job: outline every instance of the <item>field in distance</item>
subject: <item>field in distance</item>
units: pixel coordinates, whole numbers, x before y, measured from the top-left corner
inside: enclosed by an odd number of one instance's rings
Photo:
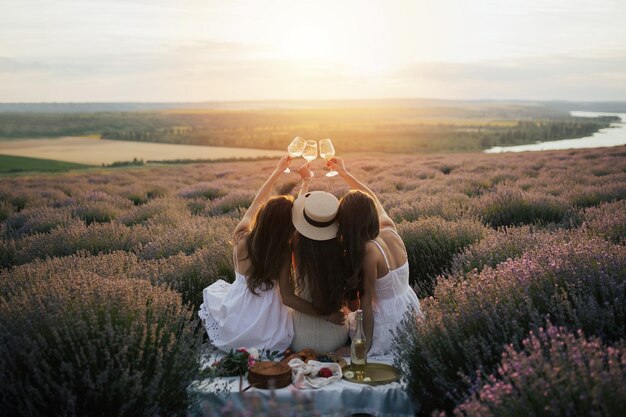
[[[55,160],[33,158],[5,155],[0,155],[0,174],[30,172],[64,172],[77,169],[86,169],[91,167],[90,165],[80,164]]]

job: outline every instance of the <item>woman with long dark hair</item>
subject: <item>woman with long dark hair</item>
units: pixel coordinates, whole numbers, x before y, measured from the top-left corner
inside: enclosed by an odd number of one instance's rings
[[[349,330],[342,311],[345,289],[346,277],[342,254],[336,238],[337,230],[336,216],[339,202],[336,197],[329,193],[321,191],[308,192],[309,175],[303,175],[303,183],[300,193],[293,206],[292,219],[296,232],[292,243],[295,274],[295,291],[299,297],[309,302],[314,310],[308,312],[301,309],[295,309],[293,314],[294,326],[294,336],[292,347],[296,350],[311,348],[321,352],[334,351],[347,343]]]
[[[348,287],[355,287],[359,288],[360,306],[364,315],[364,328],[370,356],[390,354],[391,334],[407,312],[421,313],[419,301],[415,293],[409,285],[409,267],[406,249],[393,221],[387,214],[375,194],[346,170],[344,162],[341,158],[333,158],[331,162],[342,178],[352,189],[341,200],[337,215],[338,229],[338,238],[345,256]],[[349,317],[353,328],[353,315]]]
[[[293,324],[290,310],[281,301],[279,283],[289,279],[291,267],[291,241],[294,229],[291,219],[293,200],[292,196],[278,196],[270,198],[270,194],[276,181],[290,162],[290,157],[284,156],[278,163],[276,168],[259,190],[252,203],[233,232],[234,247],[233,252],[233,260],[235,272],[235,280],[232,284],[219,280],[203,290],[203,303],[200,307],[199,315],[203,321],[209,338],[214,346],[226,352],[242,347],[252,347],[283,351],[290,346],[293,336]]]

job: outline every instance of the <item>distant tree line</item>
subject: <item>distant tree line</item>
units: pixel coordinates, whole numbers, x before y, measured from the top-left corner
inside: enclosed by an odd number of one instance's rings
[[[337,148],[343,151],[418,152],[477,151],[495,146],[507,146],[588,136],[616,121],[616,117],[590,118],[576,118],[553,110],[545,112],[549,117],[539,119],[532,109],[503,107],[489,110],[468,110],[463,114],[460,109],[329,109],[224,111],[81,113],[72,114],[0,113],[0,138],[17,138],[86,135],[98,135],[106,139],[151,142],[273,149],[282,149],[295,136],[317,139],[331,137]],[[502,115],[519,114],[519,119],[502,118]]]
[[[136,157],[129,161],[116,161],[110,164],[107,164],[103,163],[102,166],[105,167],[109,167],[114,168],[132,166],[141,166],[145,165],[143,159],[138,159]]]

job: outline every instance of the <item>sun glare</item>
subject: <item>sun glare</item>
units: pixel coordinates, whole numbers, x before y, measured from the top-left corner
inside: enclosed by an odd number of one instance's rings
[[[397,67],[398,62],[395,45],[390,45],[388,35],[390,28],[382,27],[378,22],[377,9],[364,7],[351,8],[349,4],[339,3],[330,8],[310,6],[304,11],[300,8],[286,7],[274,9],[271,17],[275,23],[271,31],[265,31],[265,39],[276,58],[319,64],[339,72],[357,75],[376,75],[391,71]],[[370,26],[362,22],[371,22]]]

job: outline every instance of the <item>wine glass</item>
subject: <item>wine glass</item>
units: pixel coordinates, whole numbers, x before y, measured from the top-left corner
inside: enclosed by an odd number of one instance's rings
[[[305,142],[301,137],[297,137],[293,139],[293,140],[289,145],[287,149],[288,154],[292,157],[295,158],[301,156],[305,146]],[[283,172],[287,173],[291,172],[290,168],[288,166]]]
[[[317,142],[312,140],[307,140],[305,144],[305,146],[301,156],[309,162],[310,162],[314,160],[318,157],[317,148]],[[311,176],[314,176],[314,174],[311,170]]]
[[[330,161],[335,155],[335,151],[334,147],[330,138],[325,138],[327,139],[320,140],[319,144],[320,156],[326,160],[326,161]],[[338,172],[331,168],[330,167],[330,171],[325,176],[330,177],[338,175]]]

